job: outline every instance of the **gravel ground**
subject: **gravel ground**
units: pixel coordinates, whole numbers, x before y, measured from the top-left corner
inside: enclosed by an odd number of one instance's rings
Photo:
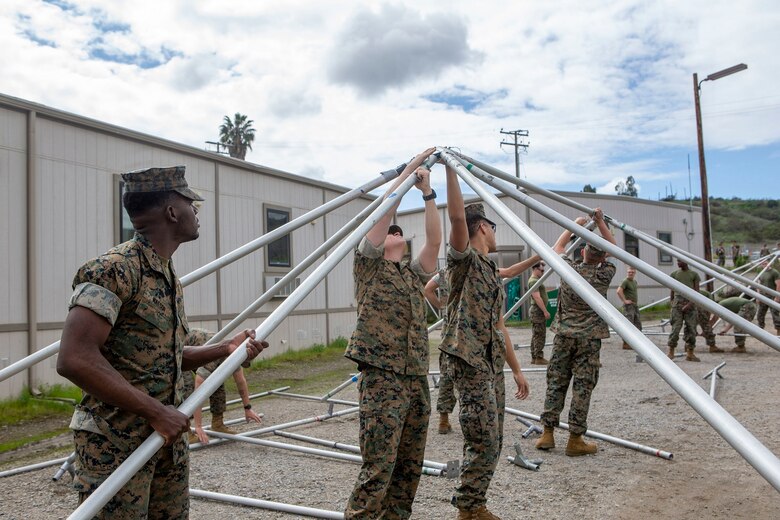
[[[645,363],[637,363],[634,352],[621,350],[619,338],[604,341],[601,378],[593,395],[589,423],[590,429],[674,453],[674,459],[669,461],[599,441],[598,455],[571,459],[562,453],[568,434],[560,430],[556,433],[557,449],[540,453],[533,448],[534,438],[521,439],[525,427],[507,415],[504,450],[489,492],[489,508],[505,520],[527,517],[602,519],[627,519],[653,517],[681,519],[719,518],[780,519],[780,495],[749,465]],[[356,464],[241,443],[228,443],[192,453],[191,487],[199,489],[330,510],[342,511],[360,467]],[[779,354],[756,340],[748,339],[748,355],[699,353],[702,363],[676,361],[706,392],[710,384],[701,377],[722,361],[727,361],[718,388],[718,402],[774,453],[780,453]],[[3,497],[0,507],[0,519],[41,519],[64,518],[75,508],[76,498],[66,479],[56,483],[51,480],[55,467],[2,479]],[[448,504],[456,481],[423,475],[417,496],[413,519],[455,519],[455,510]],[[326,413],[327,407],[323,403],[276,398],[258,400],[255,407],[265,413],[266,426]],[[193,498],[191,508],[191,518],[284,519],[296,516]],[[297,427],[289,431],[350,444],[357,444],[358,424],[356,413],[344,417]],[[453,434],[438,435],[433,413],[426,458],[441,462],[461,457],[462,439],[457,423]],[[507,406],[538,414],[542,411],[545,387],[544,374],[527,374],[532,394],[524,403],[509,396]],[[511,465],[505,458],[519,440],[527,456],[545,460],[537,473]],[[528,329],[513,329],[513,341],[526,345],[531,337]],[[356,400],[354,384],[336,396],[341,399]],[[518,351],[521,363],[527,364],[530,352],[525,348]],[[718,344],[730,347],[734,339],[723,337]],[[656,344],[663,345],[666,337],[650,336]],[[273,435],[270,440],[302,444]],[[431,391],[434,402],[438,391]]]

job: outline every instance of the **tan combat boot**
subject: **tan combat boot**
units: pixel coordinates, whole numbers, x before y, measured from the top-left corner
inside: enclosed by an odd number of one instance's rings
[[[487,507],[483,505],[476,510],[471,512],[472,516],[470,517],[476,520],[501,520],[500,517],[495,515],[487,509]]]
[[[587,455],[596,453],[598,449],[596,443],[589,443],[584,440],[582,435],[569,434],[570,436],[565,451],[565,455],[572,457]]]
[[[684,358],[688,361],[696,362],[700,362],[700,359],[694,354],[694,350],[689,348],[686,348],[686,358]]]
[[[709,352],[712,353],[720,353],[724,352],[724,350],[714,345],[713,345],[709,347]]]
[[[532,365],[548,365],[549,361],[542,356],[541,357],[533,358],[531,362]]]
[[[627,350],[631,350],[631,346],[625,342],[623,342],[622,347],[622,349]]]
[[[545,426],[542,436],[539,438],[535,444],[535,448],[541,450],[547,450],[555,448],[554,427]]]
[[[744,345],[740,345],[731,349],[730,352],[735,353],[746,353],[747,351]]]
[[[212,419],[210,430],[218,432],[236,435],[238,433],[231,429],[224,424],[223,415],[221,414],[213,414]]]
[[[673,347],[669,347],[668,354],[667,353],[668,358],[673,360],[675,357],[675,348]]]
[[[194,432],[190,431],[188,434],[188,444],[191,445],[195,444],[200,442],[198,437],[197,436]]]
[[[449,413],[440,413],[439,419],[438,432],[440,434],[447,434],[453,431],[448,417]]]

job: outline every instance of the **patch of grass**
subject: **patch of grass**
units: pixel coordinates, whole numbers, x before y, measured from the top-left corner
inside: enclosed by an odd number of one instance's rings
[[[56,385],[39,389],[41,393],[40,398],[34,397],[28,389],[24,389],[19,398],[0,401],[0,426],[12,425],[22,422],[50,416],[61,416],[65,417],[73,413],[73,407],[81,398],[81,390],[74,386]],[[64,400],[55,400],[51,398],[62,399]]]
[[[6,442],[0,443],[0,453],[3,453],[14,450],[22,446],[54,437],[69,431],[69,427],[59,428],[60,429],[51,430],[28,436],[11,440]]]
[[[290,364],[300,364],[306,362],[315,362],[331,360],[343,355],[348,342],[346,338],[340,337],[332,341],[329,345],[317,344],[305,349],[288,351],[269,358],[253,361],[251,365],[245,372],[252,372],[271,369]]]
[[[522,328],[531,328],[531,324],[530,320],[507,320],[505,323],[507,327]]]

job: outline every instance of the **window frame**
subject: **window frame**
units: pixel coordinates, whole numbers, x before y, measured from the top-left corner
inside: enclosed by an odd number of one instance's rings
[[[265,271],[271,273],[283,273],[288,272],[292,269],[293,259],[293,250],[291,233],[288,234],[266,245],[264,258]],[[271,204],[263,204],[263,229],[265,234],[292,221],[292,209],[289,207]],[[278,246],[286,241],[287,248],[288,260],[286,264],[271,263],[271,253],[273,248]],[[269,229],[269,211],[282,213],[286,213],[287,221],[272,229]]]
[[[640,258],[640,243],[639,239],[628,233],[624,231],[624,250],[629,253],[638,258]],[[629,240],[633,242],[633,244],[629,244]]]
[[[670,254],[665,252],[659,248],[658,253],[658,265],[672,265],[673,261],[673,256]],[[672,237],[673,235],[671,231],[657,231],[656,236],[659,240],[672,246]],[[668,240],[667,240],[661,235],[668,235]]]

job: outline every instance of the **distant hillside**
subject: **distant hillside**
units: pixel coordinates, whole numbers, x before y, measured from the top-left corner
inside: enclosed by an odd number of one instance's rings
[[[780,200],[772,199],[749,199],[745,200],[737,198],[728,199],[718,198],[710,198],[710,213],[712,228],[712,238],[713,246],[722,241],[729,243],[736,241],[742,244],[759,244],[768,243],[773,245],[780,241]],[[693,204],[700,207],[701,200],[694,199]]]

